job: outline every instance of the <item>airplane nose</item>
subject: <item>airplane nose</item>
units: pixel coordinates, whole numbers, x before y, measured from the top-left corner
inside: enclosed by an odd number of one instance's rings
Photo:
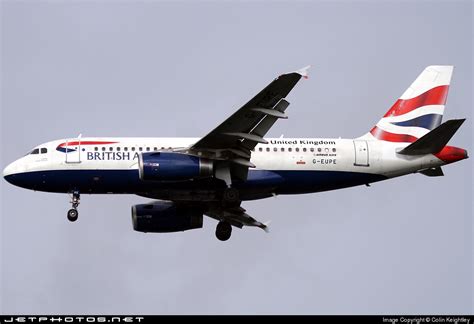
[[[10,183],[14,184],[12,181],[17,168],[16,167],[16,163],[14,162],[6,166],[3,171],[3,175],[4,179]]]
[[[6,181],[13,185],[24,188],[30,189],[34,188],[34,179],[32,183],[32,179],[26,173],[27,169],[21,159],[20,159],[11,163],[4,168],[3,172],[3,176]]]
[[[5,178],[13,173],[14,166],[12,165],[15,163],[12,163],[8,165],[4,168],[3,173],[3,177]]]

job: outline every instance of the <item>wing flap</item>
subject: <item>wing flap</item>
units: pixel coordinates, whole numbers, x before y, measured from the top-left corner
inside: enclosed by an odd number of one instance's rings
[[[229,208],[225,209],[221,208],[212,208],[205,212],[206,215],[215,219],[220,220],[225,220],[234,226],[241,228],[244,226],[248,226],[259,227],[268,233],[268,221],[266,224],[259,221],[247,214],[245,209],[239,206],[240,207]]]

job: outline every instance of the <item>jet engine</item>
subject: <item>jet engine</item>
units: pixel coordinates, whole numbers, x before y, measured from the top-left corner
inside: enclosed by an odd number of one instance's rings
[[[133,230],[141,232],[152,232],[159,233],[185,231],[192,229],[202,228],[203,224],[203,211],[199,207],[195,207],[178,205],[172,202],[156,202],[158,203],[136,205],[132,206],[132,216]]]
[[[170,152],[151,152],[149,153],[142,153],[139,157],[139,175],[141,180],[150,181],[179,181],[211,176],[213,175],[213,164],[210,160],[190,155]]]

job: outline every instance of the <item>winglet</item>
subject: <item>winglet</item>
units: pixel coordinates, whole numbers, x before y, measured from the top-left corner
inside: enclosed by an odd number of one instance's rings
[[[308,71],[311,66],[312,65],[307,65],[309,66],[306,66],[296,71],[295,72],[295,73],[300,74],[303,78],[308,79]]]

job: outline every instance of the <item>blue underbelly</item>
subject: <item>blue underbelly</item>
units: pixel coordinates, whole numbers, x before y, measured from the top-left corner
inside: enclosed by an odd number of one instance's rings
[[[153,192],[164,190],[218,190],[224,187],[223,182],[212,178],[189,181],[173,182],[161,182],[143,181],[139,179],[138,170],[59,170],[55,171],[39,171],[16,174],[7,176],[7,181],[18,186],[39,191],[56,192],[70,192],[74,190],[78,190],[83,193],[127,193],[131,194]],[[365,173],[330,171],[283,171],[249,170],[247,181],[239,181],[234,184],[242,193],[249,192],[268,192],[280,194],[292,194],[323,191],[347,187],[383,180],[387,178],[380,175]]]

